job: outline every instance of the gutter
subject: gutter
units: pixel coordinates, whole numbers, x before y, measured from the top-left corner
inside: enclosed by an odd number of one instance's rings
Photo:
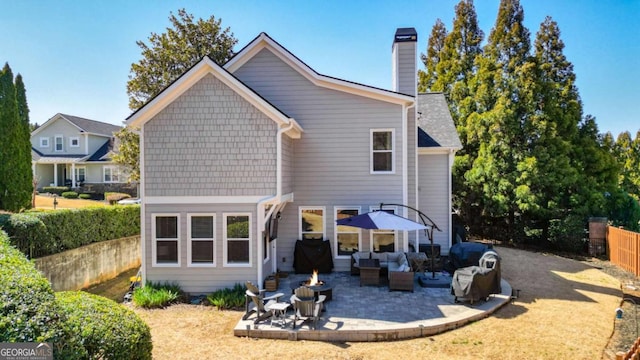
[[[403,105],[402,114],[402,137],[403,147],[402,170],[403,174],[402,195],[402,203],[407,205],[408,201],[408,153],[409,149],[408,142],[408,111],[416,106],[415,100],[410,106]],[[408,231],[404,231],[403,238],[403,248],[407,249],[408,245]],[[403,217],[407,218],[408,209],[404,208],[403,211]],[[417,130],[417,124],[416,126],[416,132]]]

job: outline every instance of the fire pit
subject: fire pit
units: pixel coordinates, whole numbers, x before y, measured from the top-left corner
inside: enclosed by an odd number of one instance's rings
[[[291,289],[293,294],[296,288],[300,286],[304,286],[309,288],[313,290],[317,300],[319,295],[325,295],[325,302],[332,300],[332,288],[331,284],[327,281],[318,279],[318,273],[315,269],[312,275],[309,279],[303,281],[297,282],[291,282]]]

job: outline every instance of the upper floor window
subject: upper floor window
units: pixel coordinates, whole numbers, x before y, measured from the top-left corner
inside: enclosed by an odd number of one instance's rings
[[[371,129],[371,173],[395,173],[394,159],[395,145],[394,129]]]
[[[180,260],[179,218],[179,214],[152,214],[153,259],[154,265],[159,265],[180,266]]]
[[[251,266],[250,260],[251,234],[250,228],[251,224],[251,218],[250,214],[224,214],[223,227],[224,266]]]
[[[104,174],[103,181],[106,183],[111,183],[120,182],[120,176],[118,167],[114,166],[105,166],[104,169]]]
[[[48,148],[49,146],[49,138],[47,137],[41,137],[40,140],[40,147],[43,148]]]
[[[79,138],[77,137],[70,137],[70,147],[78,147],[80,146],[79,142]]]
[[[63,136],[59,135],[56,135],[55,138],[55,151],[63,151]]]
[[[309,240],[313,239],[318,240],[324,240],[325,236],[324,232],[325,226],[325,216],[324,218],[325,211],[323,207],[300,207],[300,236],[302,240]]]

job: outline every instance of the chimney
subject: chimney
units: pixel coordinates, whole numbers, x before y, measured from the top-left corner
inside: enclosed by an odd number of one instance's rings
[[[415,28],[398,28],[395,33],[392,51],[392,90],[398,92],[409,95],[416,96],[417,92],[417,33]]]

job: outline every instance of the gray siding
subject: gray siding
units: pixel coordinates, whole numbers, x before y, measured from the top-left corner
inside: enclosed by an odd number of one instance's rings
[[[294,154],[293,152],[294,140],[283,134],[282,141],[282,189],[283,194],[291,193],[293,191],[293,187],[294,163],[293,165]]]
[[[262,240],[257,237],[256,205],[250,204],[191,204],[151,205],[147,204],[144,221],[146,250],[145,254],[146,278],[150,281],[162,281],[177,282],[183,290],[189,293],[209,293],[215,290],[230,287],[237,283],[243,283],[248,280],[256,283],[258,266],[270,267],[271,263],[263,264],[263,260],[257,261],[257,243]],[[223,262],[223,222],[225,213],[250,213],[252,221],[251,228],[251,267],[224,267]],[[180,267],[153,267],[152,250],[152,232],[151,223],[153,214],[180,213]],[[188,214],[196,214],[199,213],[215,213],[215,267],[188,267],[187,251],[188,241],[187,232]],[[265,272],[264,277],[271,273]]]
[[[62,155],[85,154],[84,140],[84,136],[80,134],[78,128],[63,119],[57,119],[52,123],[35,135],[31,137],[31,145],[40,152],[46,155]],[[63,151],[54,151],[55,147],[55,135],[63,135]],[[81,146],[77,147],[70,147],[70,137],[78,137]],[[49,139],[49,146],[45,148],[40,147],[40,137],[44,137]]]
[[[417,209],[416,179],[417,175],[415,165],[417,162],[417,141],[416,110],[413,108],[408,111],[407,145],[408,153],[408,198],[407,205]],[[409,232],[408,237],[409,244],[415,244],[415,240],[416,232]],[[408,210],[407,214],[409,218],[420,222],[416,216],[418,215],[412,210]]]
[[[419,155],[419,188],[418,192],[419,200],[419,209],[432,219],[443,231],[434,231],[434,242],[441,245],[442,254],[448,254],[450,241],[450,214],[449,203],[448,184],[450,173],[447,154],[435,154],[433,155]],[[418,242],[428,244],[430,240],[424,235],[424,231],[420,233]]]
[[[416,95],[416,86],[417,82],[416,78],[417,74],[416,63],[416,52],[417,42],[401,42],[399,43],[395,43],[393,48],[394,52],[393,54],[397,70],[395,70],[396,83],[394,90],[409,95]]]
[[[54,183],[54,172],[53,165],[47,164],[46,165],[42,164],[36,164],[35,169],[35,179],[38,183],[38,188],[43,188],[41,187],[49,186]]]
[[[275,123],[212,75],[207,75],[147,123],[144,127],[144,137],[145,195],[150,196],[251,196],[275,193],[276,175],[276,139],[277,127]]]
[[[287,206],[283,214],[285,219],[279,228],[278,252],[279,258],[286,257],[286,262],[277,262],[280,269],[291,270],[294,244],[298,236],[298,206],[326,206],[326,238],[333,240],[334,229],[333,206],[361,206],[364,213],[369,210],[369,206],[385,202],[402,203],[402,110],[401,106],[316,86],[281,61],[267,49],[264,49],[235,72],[235,76],[259,93],[270,102],[300,123],[304,131],[300,139],[293,141],[295,202]],[[395,129],[395,174],[370,174],[370,128]],[[348,260],[335,260],[335,270],[346,270],[349,266]],[[363,231],[363,248],[369,249],[368,231]]]

